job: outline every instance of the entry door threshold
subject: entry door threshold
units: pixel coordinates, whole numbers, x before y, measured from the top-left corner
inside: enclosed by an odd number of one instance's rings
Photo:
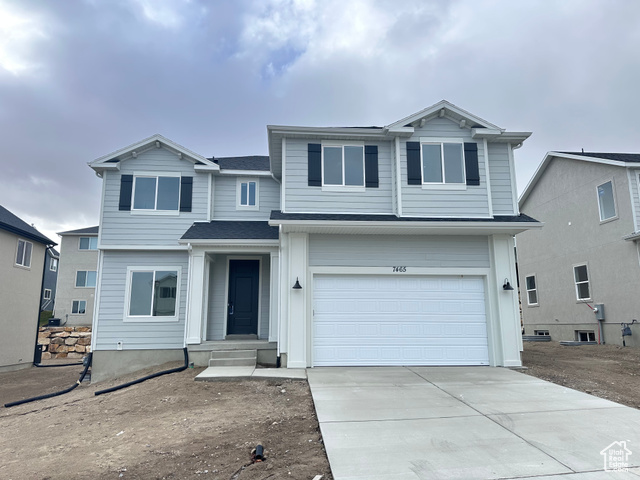
[[[249,334],[251,335],[227,335],[224,340],[237,340],[241,341],[248,340],[256,340],[258,339],[257,335],[253,334]]]

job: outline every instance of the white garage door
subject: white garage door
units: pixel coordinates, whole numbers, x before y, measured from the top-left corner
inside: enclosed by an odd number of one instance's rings
[[[488,355],[484,285],[481,277],[340,275],[314,275],[313,364],[317,366],[415,365],[489,365]]]

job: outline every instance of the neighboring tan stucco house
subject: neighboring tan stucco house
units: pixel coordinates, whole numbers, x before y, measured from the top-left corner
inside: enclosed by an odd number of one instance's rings
[[[57,233],[61,237],[60,246],[60,252],[61,264],[58,271],[57,296],[54,317],[61,319],[61,325],[72,326],[90,326],[92,322],[94,309],[98,259],[98,226],[85,228]]]
[[[640,297],[637,292],[640,281],[640,268],[638,244],[640,237],[640,200],[638,196],[640,177],[640,154],[576,152],[549,152],[523,193],[519,202],[521,211],[543,222],[544,228],[517,234],[518,265],[525,335],[549,334],[554,341],[592,341],[622,345],[621,323],[629,323],[640,316]],[[632,335],[624,337],[627,346],[640,346],[640,324],[631,326]],[[598,321],[593,308],[599,304],[605,305],[600,311],[605,320]]]
[[[444,101],[383,127],[334,128],[267,125],[269,157],[205,158],[158,134],[102,157],[88,164],[104,180],[98,244],[99,262],[92,342],[94,381],[143,367],[181,358],[184,345],[195,365],[207,365],[211,356],[232,348],[257,351],[257,362],[291,368],[338,365],[521,365],[521,341],[517,291],[509,288],[516,283],[514,234],[542,225],[517,211],[514,152],[530,136],[529,132],[509,132]]]
[[[48,266],[45,262],[47,247],[52,247],[55,243],[0,205],[0,336],[2,343],[0,350],[0,371],[20,369],[33,365],[39,318],[40,304],[43,287],[43,272]]]

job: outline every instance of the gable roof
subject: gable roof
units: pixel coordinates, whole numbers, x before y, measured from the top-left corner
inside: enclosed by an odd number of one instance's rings
[[[417,126],[414,123],[440,116],[447,116],[457,123],[464,119],[466,124],[472,128],[486,128],[494,130],[505,130],[460,108],[453,104],[445,100],[441,101],[433,105],[422,110],[397,121],[385,127],[385,129],[391,130],[403,127]]]
[[[119,170],[119,165],[120,161],[127,159],[151,148],[158,147],[163,147],[173,152],[180,158],[185,158],[195,164],[196,170],[207,171],[219,171],[219,166],[210,160],[170,140],[159,134],[155,134],[147,138],[108,154],[107,154],[87,164],[99,174],[105,170]]]
[[[553,158],[560,158],[623,167],[640,165],[640,154],[629,153],[601,152],[567,152],[551,151],[548,152],[525,188],[518,201],[520,207],[522,206],[528,197]]]
[[[31,240],[47,245],[57,245],[57,244],[42,234],[36,229],[22,220],[5,208],[0,205],[0,229],[2,229]]]
[[[84,234],[89,235],[98,235],[99,231],[99,226],[92,226],[94,227],[89,227],[73,230],[71,230],[63,232],[58,232],[58,235],[62,236],[63,235],[80,235]]]
[[[238,170],[261,171],[269,171],[270,167],[269,156],[251,155],[253,156],[225,157],[211,158],[210,160],[219,165],[221,170]]]

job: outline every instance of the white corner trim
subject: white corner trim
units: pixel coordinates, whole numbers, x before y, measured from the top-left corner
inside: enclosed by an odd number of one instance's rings
[[[489,157],[488,144],[487,139],[483,139],[484,158],[485,172],[485,178],[487,194],[487,198],[488,206],[489,216],[493,217],[494,216],[491,186],[490,173]]]
[[[640,195],[640,190],[639,188],[640,184],[638,181],[638,171],[633,169],[633,174],[631,169],[627,169],[628,185],[628,190],[630,199],[633,218],[634,232],[638,232],[638,224],[636,204],[635,198]],[[635,181],[635,194],[634,192],[633,183],[631,183]]]
[[[519,206],[517,192],[517,188],[515,172],[515,163],[512,144],[508,143],[507,145],[508,157],[510,176],[511,189],[512,195],[513,209],[514,215],[520,215]]]
[[[281,141],[282,145],[282,170],[281,193],[281,203],[280,208],[283,213],[287,212],[286,211],[286,202],[285,204],[286,196],[286,169],[285,171],[286,165],[286,138],[287,137],[283,136]]]
[[[395,139],[395,164],[396,172],[397,206],[397,214],[399,217],[403,217],[402,187],[401,164],[401,157],[400,138],[396,136]]]

